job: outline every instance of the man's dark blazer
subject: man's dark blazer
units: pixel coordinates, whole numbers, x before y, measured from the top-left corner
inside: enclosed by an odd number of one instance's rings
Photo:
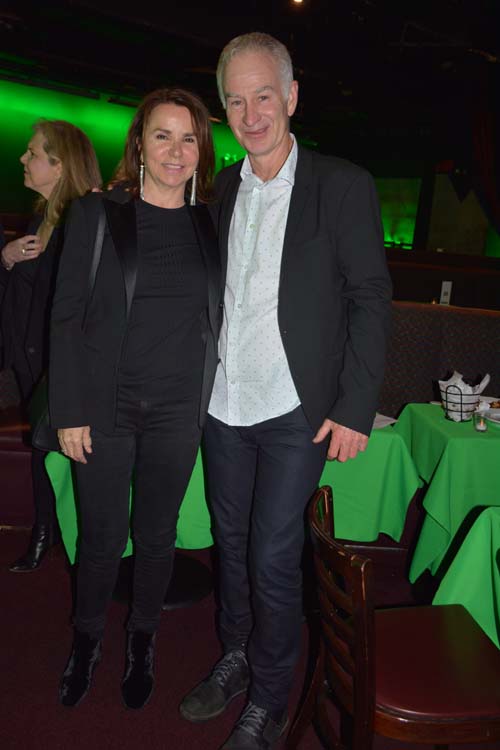
[[[93,193],[73,202],[66,224],[66,232],[55,293],[51,319],[49,386],[49,412],[52,426],[59,428],[89,425],[103,432],[110,432],[114,429],[118,370],[136,283],[138,263],[137,231],[135,205],[129,194],[118,189],[107,194]],[[208,313],[200,322],[200,333],[206,341],[202,388],[200,396],[199,422],[202,426],[206,414],[217,363],[217,340],[220,323],[222,294],[219,253],[214,228],[207,207],[199,205],[188,208],[206,266],[208,282]],[[101,258],[86,316],[90,267],[101,205],[105,208],[107,218]]]
[[[278,296],[278,324],[293,380],[305,413],[315,432],[326,418],[368,435],[377,406],[378,392],[383,378],[385,352],[391,313],[390,305],[392,288],[386,262],[379,206],[373,179],[366,171],[347,161],[318,154],[299,147],[297,165],[285,233]],[[220,172],[216,180],[218,207],[214,219],[217,225],[223,273],[227,266],[229,229],[240,181],[241,161]]]

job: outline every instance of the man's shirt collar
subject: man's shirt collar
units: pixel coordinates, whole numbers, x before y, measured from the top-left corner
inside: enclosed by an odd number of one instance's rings
[[[275,180],[282,180],[293,186],[294,184],[298,153],[298,149],[297,142],[294,135],[290,132],[290,136],[293,142],[291,149],[286,160],[279,171],[272,180],[267,181],[272,182]],[[240,172],[240,176],[242,181],[250,177],[261,182],[263,181],[254,174],[248,154],[247,154],[244,159]]]

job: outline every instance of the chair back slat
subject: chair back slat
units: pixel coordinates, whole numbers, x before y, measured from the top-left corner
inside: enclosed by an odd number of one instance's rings
[[[329,687],[335,685],[335,690],[334,697],[340,705],[352,715],[353,714],[354,698],[352,679],[347,680],[344,672],[338,670],[334,660],[325,660],[325,672]]]
[[[323,619],[322,624],[323,637],[325,640],[325,644],[328,654],[332,655],[339,669],[346,675],[346,679],[351,680],[355,670],[355,664],[352,655],[352,647],[339,637],[338,633],[334,624]]]
[[[352,616],[353,610],[353,604],[352,599],[345,591],[343,587],[343,578],[349,570],[351,565],[350,559],[345,566],[336,568],[341,574],[331,572],[334,561],[328,543],[320,538],[316,540],[314,559],[317,578],[322,590],[324,590],[329,598],[336,603],[336,605]],[[325,566],[325,560],[330,564]]]
[[[343,618],[339,612],[333,608],[331,600],[321,588],[318,592],[318,597],[320,612],[323,617],[323,622],[331,622],[332,626],[342,639],[344,641],[352,648],[354,645],[354,632],[352,622]]]
[[[324,648],[325,667],[331,688],[341,701],[352,709],[358,726],[363,728],[363,738],[372,731],[374,716],[375,670],[375,654],[374,613],[371,589],[372,561],[352,553],[334,540],[333,533],[333,503],[331,489],[325,486],[317,491],[309,507],[309,519],[315,553],[321,620]]]

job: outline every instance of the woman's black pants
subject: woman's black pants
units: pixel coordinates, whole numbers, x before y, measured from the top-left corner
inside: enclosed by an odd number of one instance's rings
[[[55,508],[55,499],[51,483],[45,468],[45,460],[47,453],[32,446],[31,457],[31,466],[33,495],[35,510],[35,529],[46,527],[51,530],[51,538],[59,536],[58,525]],[[14,371],[21,394],[24,406],[26,406],[28,402],[35,384],[32,375],[27,366],[21,367],[16,363]]]
[[[75,626],[80,631],[99,638],[103,633],[106,613],[115,585],[122,553],[126,545],[131,524],[135,556],[133,586],[133,600],[127,629],[153,633],[159,625],[161,609],[172,572],[178,513],[195,462],[200,436],[195,405],[167,404],[157,399],[141,400],[121,397],[118,402],[117,427],[113,435],[107,435],[91,429],[92,453],[87,456],[87,464],[76,463],[79,521],[79,536]],[[129,500],[131,481],[133,489],[132,512],[129,520]]]

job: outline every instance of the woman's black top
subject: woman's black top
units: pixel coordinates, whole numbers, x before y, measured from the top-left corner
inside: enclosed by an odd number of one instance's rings
[[[166,394],[167,398],[199,397],[201,385],[204,351],[203,333],[207,323],[208,292],[207,287],[207,274],[193,225],[186,207],[167,209],[154,206],[138,199],[136,205],[139,261],[135,292],[119,369],[119,388],[133,389],[139,397]]]

